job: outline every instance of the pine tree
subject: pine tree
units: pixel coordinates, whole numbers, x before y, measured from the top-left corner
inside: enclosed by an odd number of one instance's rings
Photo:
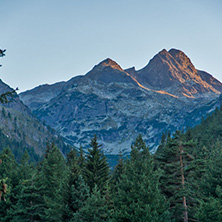
[[[170,212],[175,221],[182,221],[187,222],[189,218],[194,220],[194,207],[197,201],[195,197],[195,193],[193,189],[192,178],[193,173],[195,164],[194,163],[194,157],[190,153],[195,146],[195,144],[191,141],[186,142],[180,133],[181,132],[176,132],[173,138],[168,138],[167,144],[159,150],[157,151],[156,155],[157,165],[163,172],[160,182],[161,182],[161,189],[166,196],[170,203]]]
[[[112,215],[114,221],[133,221],[137,222],[150,221],[156,222],[165,221],[170,221],[169,216],[167,209],[167,203],[164,197],[161,193],[159,187],[159,182],[160,172],[154,170],[154,163],[153,158],[150,154],[148,148],[143,140],[141,135],[139,135],[134,145],[132,145],[131,155],[131,159],[125,162],[124,172],[120,178],[120,180],[117,184],[117,192],[113,194],[114,206],[114,211]]]
[[[86,163],[84,171],[84,177],[86,181],[86,182],[90,188],[90,191],[92,191],[96,184],[97,188],[101,191],[105,189],[104,188],[109,179],[109,168],[106,157],[103,154],[100,149],[101,145],[99,145],[98,146],[96,134],[91,141],[90,147],[91,145],[91,149],[88,149],[89,154],[87,154],[86,159]]]

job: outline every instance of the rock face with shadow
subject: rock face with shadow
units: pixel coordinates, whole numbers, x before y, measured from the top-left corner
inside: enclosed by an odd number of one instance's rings
[[[220,103],[221,99],[220,94],[222,90],[222,84],[211,75],[205,72],[196,69],[189,58],[180,50],[172,49],[168,51],[163,50],[153,57],[148,64],[142,69],[137,71],[134,67],[124,70],[115,61],[108,59],[101,62],[85,75],[75,77],[66,82],[62,82],[51,85],[43,85],[20,94],[21,99],[32,111],[39,119],[52,127],[68,140],[72,144],[78,147],[81,145],[86,148],[94,134],[97,134],[105,152],[106,153],[116,154],[120,151],[129,153],[131,144],[140,132],[153,151],[157,147],[163,132],[170,131],[172,132],[178,129],[182,129],[187,126],[193,126],[199,123],[203,117],[214,110]]]

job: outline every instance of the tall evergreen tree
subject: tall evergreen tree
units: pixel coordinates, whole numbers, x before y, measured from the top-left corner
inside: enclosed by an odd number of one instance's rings
[[[118,162],[115,167],[113,173],[111,180],[112,184],[114,187],[115,190],[117,188],[115,188],[118,183],[119,182],[121,177],[124,173],[124,166],[125,168],[124,161],[122,156],[122,152],[121,154],[120,152]]]
[[[35,188],[42,197],[42,203],[39,203],[39,210],[42,210],[43,213],[40,214],[41,221],[62,221],[63,212],[64,208],[64,195],[67,191],[66,192],[67,187],[68,175],[66,166],[64,158],[62,154],[54,144],[50,144],[47,148],[45,157],[42,162],[40,168],[37,173],[35,177]]]
[[[8,212],[8,213],[10,217],[10,221],[34,221],[35,215],[34,204],[34,200],[33,196],[36,195],[33,186],[33,176],[34,176],[36,172],[32,163],[29,163],[30,159],[30,158],[27,151],[26,150],[23,156],[19,165],[18,172],[17,172],[19,180],[19,184],[15,187],[14,192],[15,197],[17,202],[13,204]]]
[[[72,222],[86,222],[90,221],[91,222],[95,222],[110,221],[110,211],[108,207],[107,202],[104,195],[102,194],[101,193],[99,189],[97,189],[97,185],[96,184],[89,198],[85,201],[84,205],[79,211],[75,213],[73,217]]]
[[[86,163],[84,171],[84,177],[86,181],[86,182],[90,188],[91,192],[95,186],[95,184],[100,191],[104,190],[104,188],[109,179],[109,168],[106,157],[104,155],[101,151],[100,147],[102,146],[98,144],[97,140],[97,136],[95,135],[91,142],[90,147],[91,145],[91,149],[88,149],[88,153],[89,152],[86,156]]]
[[[45,211],[44,198],[41,194],[41,190],[35,187],[35,173],[31,178],[24,181],[23,181],[20,194],[18,194],[17,198],[18,200],[16,204],[12,206],[9,212],[10,214],[10,221],[15,222],[22,221],[26,222],[43,221],[47,221],[45,218]]]
[[[85,163],[85,160],[82,148],[80,146],[80,153],[78,153],[76,149],[71,149],[67,156],[67,163],[69,174],[69,180],[67,186],[68,187],[67,191],[64,196],[65,196],[65,206],[64,210],[63,221],[70,221],[72,218],[74,213],[80,209],[83,205],[85,200],[88,198],[89,194],[89,188],[86,184],[82,175],[83,167]]]
[[[141,135],[139,135],[134,145],[132,145],[131,155],[131,159],[126,161],[123,175],[120,178],[119,183],[117,183],[117,192],[113,194],[114,210],[112,216],[114,221],[133,221],[138,222],[151,221],[155,222],[166,221],[170,221],[169,215],[167,209],[167,203],[164,197],[161,193],[159,188],[159,184],[160,172],[154,170],[154,163],[153,158],[150,154],[148,148],[143,140]]]
[[[69,207],[70,208],[69,211],[71,212],[70,215],[70,219],[73,218],[73,215],[78,212],[81,208],[85,206],[85,203],[89,196],[90,196],[89,192],[89,188],[85,182],[82,176],[80,174],[75,182],[76,183],[71,186],[70,199],[70,201],[71,203]]]
[[[191,141],[188,142],[184,141],[180,132],[176,132],[173,138],[168,137],[168,140],[165,146],[161,147],[161,150],[157,150],[156,157],[158,167],[163,170],[163,173],[160,180],[161,184],[161,188],[163,192],[166,196],[170,203],[170,211],[175,221],[182,221],[187,222],[189,218],[194,219],[193,207],[196,203],[195,194],[192,189],[192,178],[191,173],[194,169],[194,157],[190,153],[195,146],[195,144]]]

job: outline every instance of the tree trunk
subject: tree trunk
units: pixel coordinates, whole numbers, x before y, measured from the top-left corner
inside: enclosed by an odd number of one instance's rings
[[[181,180],[182,188],[184,189],[185,182],[184,181],[184,171],[183,166],[184,168],[183,163],[183,148],[181,144],[181,141],[179,146],[180,152],[180,160],[181,176]],[[186,201],[186,197],[184,196],[183,197],[184,216],[184,222],[188,222],[188,214]]]

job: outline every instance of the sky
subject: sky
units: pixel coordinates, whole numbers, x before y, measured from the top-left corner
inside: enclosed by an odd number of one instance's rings
[[[196,68],[208,72],[221,81],[222,79],[222,0],[108,0],[4,0],[0,0],[0,49],[6,49],[6,56],[0,59],[0,79],[14,88],[18,87],[20,92],[30,89],[42,84],[50,84],[60,81],[66,81],[75,76],[85,74],[101,61],[107,58],[113,59],[124,69],[134,66],[138,70],[146,66],[151,58],[161,50],[174,48],[182,50],[191,60]]]

